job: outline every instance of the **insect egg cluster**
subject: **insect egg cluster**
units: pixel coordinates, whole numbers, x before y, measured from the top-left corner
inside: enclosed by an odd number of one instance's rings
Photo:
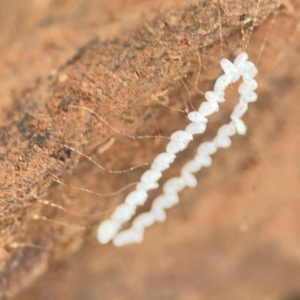
[[[115,246],[121,246],[130,243],[137,243],[143,240],[144,229],[150,226],[156,222],[163,222],[166,218],[165,209],[169,208],[178,203],[179,199],[178,193],[186,187],[196,187],[197,181],[193,174],[199,171],[203,167],[209,167],[212,162],[211,155],[215,153],[218,148],[228,148],[231,144],[231,137],[236,134],[245,134],[247,129],[241,118],[247,110],[249,102],[253,102],[257,100],[257,95],[255,91],[258,85],[254,78],[257,73],[257,69],[253,63],[248,60],[248,56],[246,52],[241,52],[236,58],[233,63],[227,59],[223,58],[220,62],[221,67],[225,73],[216,80],[213,91],[207,91],[205,94],[206,101],[202,102],[197,112],[193,111],[188,114],[188,118],[190,122],[185,129],[174,132],[170,137],[170,141],[167,145],[164,153],[160,153],[154,160],[150,169],[144,172],[135,190],[127,195],[125,202],[117,207],[109,219],[101,223],[98,229],[98,238],[99,242],[105,244],[112,240]],[[175,159],[177,153],[186,149],[195,134],[203,134],[206,129],[208,121],[207,117],[220,110],[218,104],[225,101],[225,91],[228,86],[238,81],[242,77],[242,81],[239,86],[238,91],[240,95],[239,102],[234,108],[230,117],[232,121],[220,127],[216,136],[211,142],[205,142],[200,145],[194,158],[185,164],[182,168],[180,177],[175,177],[168,180],[163,187],[163,194],[159,196],[154,200],[150,211],[139,215],[133,220],[132,227],[123,231],[119,231],[125,223],[131,220],[136,211],[137,206],[144,205],[148,197],[148,191],[159,187],[158,181],[162,176],[162,172],[168,169]]]

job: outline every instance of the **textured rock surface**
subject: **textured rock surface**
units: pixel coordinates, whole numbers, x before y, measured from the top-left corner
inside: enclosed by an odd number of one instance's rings
[[[259,63],[259,101],[252,105],[245,118],[249,130],[247,136],[234,138],[232,147],[215,154],[213,167],[198,173],[199,184],[196,189],[182,191],[180,204],[168,212],[167,222],[147,230],[144,244],[115,249],[111,246],[101,246],[96,243],[94,229],[123,198],[126,193],[106,198],[55,183],[52,179],[57,176],[69,185],[80,186],[101,194],[117,190],[139,178],[144,168],[126,174],[114,175],[100,170],[89,161],[64,147],[68,145],[82,151],[110,169],[119,170],[150,161],[166,145],[164,138],[136,140],[116,134],[87,110],[71,108],[72,104],[91,108],[121,131],[137,135],[169,134],[187,124],[186,116],[157,104],[157,100],[182,110],[189,97],[178,76],[187,76],[194,83],[197,76],[198,64],[196,50],[200,51],[202,70],[198,86],[202,90],[210,89],[220,72],[219,11],[218,2],[165,1],[163,5],[158,1],[63,1],[29,1],[25,7],[16,0],[8,2],[1,0],[0,74],[1,108],[0,150],[1,178],[0,295],[4,298],[26,286],[48,269],[54,260],[65,258],[85,244],[80,252],[53,268],[33,286],[19,295],[20,299],[218,299],[279,299],[298,287],[300,273],[299,250],[299,216],[300,138],[298,133],[300,107],[298,103],[300,70],[298,62],[299,52],[299,3],[285,0],[274,19],[274,1],[260,1],[259,19],[271,15],[257,27],[251,39],[247,51],[254,62],[265,44]],[[234,58],[241,43],[240,18],[256,15],[257,2],[226,1],[222,8],[223,48],[226,57]],[[226,121],[237,96],[233,88],[228,94],[229,101],[223,106],[220,114],[213,117],[207,134],[193,143],[194,148],[201,141],[211,138],[220,124]],[[37,203],[37,199],[49,199],[75,213],[95,215],[89,218],[80,217]],[[176,175],[182,164],[194,153],[192,147],[183,153],[167,176]],[[194,104],[197,108],[202,99],[186,80]],[[10,248],[12,242],[25,243],[30,247]],[[44,217],[48,220],[32,220],[34,214]],[[63,226],[48,219],[59,221],[73,226]]]

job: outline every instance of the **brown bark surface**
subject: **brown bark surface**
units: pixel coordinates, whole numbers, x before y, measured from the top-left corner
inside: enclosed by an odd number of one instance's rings
[[[56,261],[65,259],[86,243],[80,252],[49,270],[47,274],[14,299],[278,299],[299,288],[300,266],[299,256],[300,236],[299,216],[300,140],[298,129],[300,124],[299,1],[285,1],[278,7],[278,1],[269,0],[255,1],[223,1],[221,11],[224,56],[233,59],[240,50],[242,42],[240,20],[250,17],[258,22],[247,48],[251,61],[258,62],[259,102],[253,103],[244,119],[248,127],[248,135],[235,137],[231,148],[220,150],[213,158],[213,166],[197,174],[198,187],[182,191],[180,204],[169,211],[167,221],[147,230],[144,243],[118,249],[96,244],[95,230],[100,222],[109,216],[114,207],[123,200],[128,190],[110,197],[95,195],[110,193],[138,180],[146,166],[124,174],[110,174],[66,146],[71,147],[89,156],[108,169],[121,170],[152,160],[167,144],[166,138],[136,139],[117,133],[107,126],[95,113],[121,132],[132,135],[168,135],[187,124],[187,116],[161,105],[182,109],[190,98],[180,78],[185,82],[196,109],[204,98],[187,81],[195,82],[199,65],[197,50],[201,58],[201,75],[197,87],[204,91],[211,89],[221,71],[219,65],[221,56],[219,10],[219,2],[205,1],[133,1],[27,1],[0,1],[0,99],[0,184],[1,188],[0,219],[0,297],[7,299],[30,284]],[[213,137],[218,127],[227,121],[238,95],[234,87],[227,93],[229,101],[221,107],[220,113],[212,117],[206,135],[196,138],[191,147],[182,153],[174,165],[166,174],[166,178],[178,174],[183,163],[192,157],[198,144]],[[41,199],[47,199],[68,209],[64,211],[40,203]],[[70,186],[78,186],[95,192],[88,193]],[[246,27],[246,41],[252,28],[249,23]],[[160,192],[156,191],[151,194],[150,200]],[[65,185],[53,181],[58,177]]]

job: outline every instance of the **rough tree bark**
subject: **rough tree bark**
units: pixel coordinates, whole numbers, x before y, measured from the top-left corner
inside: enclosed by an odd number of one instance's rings
[[[188,76],[193,83],[198,71],[197,50],[201,55],[202,70],[199,85],[202,90],[208,90],[220,72],[219,1],[166,1],[162,6],[159,0],[148,3],[141,1],[102,3],[91,1],[81,6],[52,4],[45,8],[32,5],[40,13],[22,21],[30,28],[24,31],[15,20],[16,31],[4,26],[1,47],[2,66],[1,86],[4,90],[1,115],[0,148],[1,179],[0,228],[0,295],[4,300],[27,286],[48,269],[53,262],[67,257],[79,249],[88,236],[94,237],[94,229],[124,197],[124,193],[106,199],[52,181],[55,176],[70,186],[81,186],[102,194],[117,190],[138,179],[142,168],[128,175],[109,175],[64,146],[70,146],[92,157],[112,170],[124,169],[150,160],[165,147],[165,139],[134,140],[117,134],[90,112],[73,106],[83,106],[94,111],[120,131],[140,135],[154,135],[160,133],[166,136],[186,123],[185,116],[173,113],[156,102],[165,102],[172,107],[183,107],[183,98],[188,98],[179,79]],[[297,130],[299,123],[298,86],[299,80],[297,27],[298,1],[286,1],[278,9],[276,0],[262,0],[257,16],[258,29],[254,32],[247,50],[251,59],[255,59],[272,24],[264,51],[259,62],[260,100],[246,118],[250,131],[250,136],[234,140],[236,146],[231,150],[216,157],[216,166],[198,177],[202,181],[198,188],[185,194],[191,200],[181,206],[177,216],[157,245],[158,257],[165,259],[168,254],[160,254],[165,250],[176,251],[184,256],[182,262],[195,277],[203,277],[199,288],[194,285],[180,289],[175,299],[198,299],[198,295],[217,297],[228,291],[228,299],[238,299],[244,293],[238,290],[238,285],[247,288],[247,273],[254,264],[254,272],[263,272],[268,276],[273,265],[275,276],[263,285],[249,275],[254,288],[251,295],[266,296],[262,291],[281,279],[280,269],[300,275],[300,267],[296,252],[299,241],[299,226],[296,215],[300,208],[297,199],[299,172],[293,169],[300,146]],[[234,58],[241,44],[240,18],[256,17],[257,1],[226,1],[222,6],[222,32],[225,57]],[[85,279],[79,279],[72,284],[94,290],[93,300],[102,292],[104,299],[164,299],[164,293],[175,300],[170,288],[152,291],[146,296],[156,272],[166,272],[164,264],[158,262],[148,274],[149,280],[141,283],[142,288],[125,292],[110,290],[100,283],[88,285]],[[93,244],[83,251],[94,257],[100,270],[120,264],[120,274],[114,279],[116,286],[122,286],[131,265],[121,260],[127,253],[136,255],[137,248],[117,249],[97,247]],[[79,297],[66,275],[62,271],[52,285],[52,298],[71,299]],[[139,249],[138,259],[133,266],[145,265],[152,253],[146,247],[163,235],[158,228]],[[81,218],[38,203],[38,199],[49,199],[73,212],[96,215],[91,218]],[[213,120],[209,135],[227,118],[233,102],[229,101],[220,115]],[[179,283],[192,279],[174,267],[167,269],[170,275],[178,276]],[[177,173],[182,162],[194,153],[192,148],[179,158],[179,163],[168,175]],[[204,265],[206,259],[220,259],[223,263],[219,270],[212,264]],[[295,284],[292,280],[274,292],[278,294],[288,290]],[[211,257],[210,249],[224,249],[226,259],[222,260],[220,252]],[[107,276],[113,278],[113,274],[108,271],[94,278],[100,281]],[[202,98],[189,86],[195,104]],[[199,192],[206,193],[206,204],[199,204]],[[235,199],[229,204],[221,197],[221,193]],[[45,216],[47,220],[33,220],[32,215]],[[33,297],[34,292],[29,291],[19,297]],[[222,272],[229,278],[226,284],[222,283]],[[136,270],[132,280],[145,273]],[[47,219],[64,222],[68,227],[52,222]],[[247,237],[235,237],[242,232],[247,232]],[[288,207],[286,214],[280,214],[282,207]],[[12,243],[19,243],[20,248],[12,249]],[[280,171],[285,172],[286,178],[275,174]],[[196,254],[197,249],[203,254],[200,260]],[[193,268],[193,259],[198,259],[198,265]],[[204,215],[210,213],[213,217],[205,220]],[[8,96],[11,88],[15,90],[13,96]],[[286,235],[293,227],[293,236]],[[37,35],[36,47],[31,45]],[[281,222],[289,224],[279,229]],[[257,266],[263,263],[267,264],[261,269]],[[288,267],[290,263],[294,265],[291,272]],[[47,54],[52,59],[47,64]],[[274,255],[267,261],[268,253]],[[63,15],[72,8],[70,15]],[[192,206],[196,212],[190,215]],[[257,174],[262,178],[256,182]],[[227,271],[235,267],[236,272]],[[278,158],[281,153],[286,159]],[[277,243],[288,245],[278,247]],[[207,284],[215,277],[214,283]],[[194,255],[184,255],[190,251]],[[282,203],[283,196],[288,200]],[[276,10],[276,19],[272,19]]]

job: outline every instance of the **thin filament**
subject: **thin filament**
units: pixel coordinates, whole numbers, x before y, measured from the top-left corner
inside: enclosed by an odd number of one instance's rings
[[[198,71],[195,84],[196,91],[201,94],[204,94],[204,92],[198,90],[198,84],[200,77],[202,65],[202,62],[199,51],[196,51],[198,58],[199,64]]]
[[[54,181],[67,187],[77,189],[82,191],[85,192],[95,195],[103,197],[108,197],[116,195],[122,192],[128,188],[134,186],[138,184],[140,182],[133,182],[129,184],[117,191],[111,193],[105,194],[96,193],[96,192],[84,188],[73,186],[74,185],[69,185],[59,180],[57,176],[53,175],[53,181]]]
[[[75,108],[83,109],[90,112],[90,113],[95,115],[95,116],[105,124],[111,129],[117,133],[133,139],[144,139],[151,138],[149,139],[158,138],[170,139],[170,137],[158,135],[152,135],[154,136],[149,135],[141,136],[133,135],[129,135],[120,131],[113,127],[104,119],[94,111],[93,110],[83,106],[71,105],[69,106]]]
[[[37,202],[42,204],[45,205],[50,206],[54,208],[65,212],[72,215],[79,217],[87,218],[91,218],[98,217],[104,215],[109,212],[111,212],[116,208],[113,208],[107,209],[101,212],[90,214],[82,214],[76,213],[62,206],[55,203],[50,200],[44,200],[38,199]]]
[[[223,44],[222,29],[222,25],[221,10],[221,0],[219,0],[219,8],[218,12],[219,22],[219,26],[220,32],[219,30],[220,36],[220,41],[221,51],[221,55],[222,59],[224,57]]]
[[[256,13],[251,26],[249,34],[249,37],[246,43],[245,48],[246,50],[247,48],[249,43],[254,29],[255,24],[256,26],[257,18],[258,14],[261,0],[258,0],[257,4]]]
[[[61,226],[73,229],[77,231],[83,231],[89,228],[93,228],[91,227],[75,226],[70,224],[53,219],[48,218],[44,216],[34,215],[31,217],[35,220],[40,220],[53,223]]]
[[[267,40],[269,36],[270,31],[274,24],[276,18],[278,14],[278,10],[276,10],[273,14],[272,21],[271,19],[270,25],[265,36],[261,47],[260,48],[260,49],[257,59],[255,63],[257,65],[261,57],[263,51],[265,47]]]
[[[143,166],[148,166],[152,164],[148,162],[137,165],[133,167],[131,167],[127,169],[116,171],[108,169],[104,167],[99,164],[94,160],[90,157],[72,147],[65,145],[62,146],[73,151],[86,158],[94,164],[101,169],[113,174],[117,174],[126,173],[134,170]]]

